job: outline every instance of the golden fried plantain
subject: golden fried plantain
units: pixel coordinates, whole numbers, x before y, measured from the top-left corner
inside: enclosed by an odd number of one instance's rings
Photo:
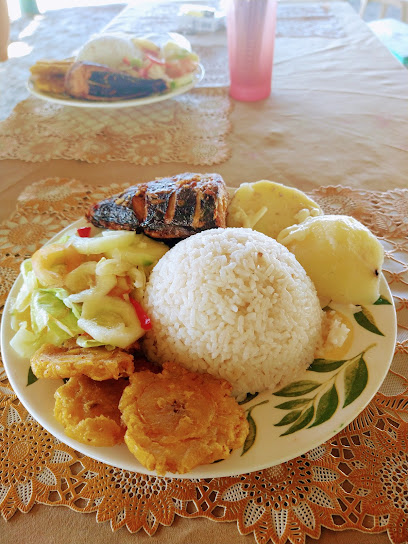
[[[111,379],[117,379],[121,377],[126,377],[133,373],[134,367],[132,355],[118,348],[109,351],[104,347],[81,348],[76,344],[75,339],[71,339],[62,346],[58,347],[51,344],[45,344],[38,349],[31,358],[31,367],[33,372],[37,378],[68,378],[83,374],[96,381]]]
[[[40,60],[36,62],[36,64],[30,67],[31,79],[36,88],[41,91],[57,94],[64,94],[65,90],[65,76],[69,69],[73,65],[73,60],[68,59],[59,61],[53,60]]]
[[[95,381],[85,376],[78,376],[71,379],[65,384],[58,388],[54,395],[56,400],[54,410],[55,418],[63,425],[66,435],[90,446],[110,447],[123,442],[125,428],[121,422],[121,416],[118,406],[121,394],[128,383],[127,379]]]
[[[163,364],[163,370],[160,374],[144,371],[133,374],[130,378],[130,384],[124,391],[119,406],[122,413],[122,420],[127,427],[125,441],[129,449],[139,462],[149,470],[155,470],[162,475],[169,472],[182,474],[188,472],[196,466],[227,458],[233,450],[243,445],[248,432],[248,423],[242,408],[231,395],[232,386],[226,381],[207,374],[200,374],[189,371],[175,363],[168,362]]]

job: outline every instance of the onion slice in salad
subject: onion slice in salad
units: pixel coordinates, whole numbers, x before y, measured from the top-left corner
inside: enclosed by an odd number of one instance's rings
[[[95,339],[101,342],[125,349],[142,336],[145,332],[142,328],[136,313],[132,305],[124,300],[116,297],[106,296],[95,296],[85,300],[82,307],[82,312],[81,316],[78,320],[78,326]]]

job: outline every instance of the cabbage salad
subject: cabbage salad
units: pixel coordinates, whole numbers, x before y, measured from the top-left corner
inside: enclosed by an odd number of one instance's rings
[[[136,56],[123,58],[121,69],[136,77],[151,79],[163,79],[168,82],[170,89],[174,90],[184,86],[192,82],[199,63],[199,57],[193,52],[181,46],[174,41],[169,40],[161,46],[146,38],[133,38],[132,40],[137,52]]]
[[[115,231],[98,229],[88,226],[70,232],[55,243],[44,246],[21,264],[22,286],[11,308],[11,326],[15,333],[9,345],[22,357],[30,358],[39,347],[46,343],[58,346],[70,338],[75,338],[79,347],[105,346],[109,349],[130,347],[152,325],[141,304],[147,278],[152,268],[168,249],[164,243],[153,240],[144,235],[129,231]]]

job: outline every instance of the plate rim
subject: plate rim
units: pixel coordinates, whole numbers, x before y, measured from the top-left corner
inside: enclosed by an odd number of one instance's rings
[[[64,98],[59,96],[37,90],[35,87],[31,77],[27,80],[26,85],[29,92],[34,96],[44,101],[61,105],[83,108],[108,109],[120,109],[130,107],[138,107],[152,104],[173,98],[189,91],[202,81],[205,75],[205,69],[200,62],[194,73],[193,81],[188,84],[166,93],[151,95],[147,97],[114,101],[90,101],[68,97]]]
[[[130,453],[125,444],[105,448],[89,446],[68,437],[61,426],[52,415],[54,424],[49,425],[43,416],[25,397],[14,379],[13,373],[8,371],[11,366],[7,361],[6,346],[12,351],[6,338],[6,329],[10,327],[10,308],[14,295],[22,281],[21,272],[13,284],[5,302],[1,324],[0,336],[1,340],[1,353],[5,372],[14,393],[29,414],[53,436],[65,444],[95,460],[122,470],[127,470],[147,475],[158,476],[156,471],[148,470]],[[351,414],[342,421],[341,426],[321,436],[317,433],[313,434],[315,438],[308,443],[307,448],[297,452],[293,455],[278,456],[271,462],[264,461],[248,468],[243,471],[227,467],[232,463],[226,464],[239,451],[237,450],[223,463],[201,465],[186,474],[168,473],[162,477],[183,479],[229,477],[244,473],[257,471],[281,464],[304,454],[335,436],[339,431],[351,423],[368,405],[377,393],[386,377],[391,366],[394,355],[397,336],[397,323],[395,303],[391,290],[382,271],[381,273],[381,281],[390,299],[393,310],[393,325],[392,330],[393,334],[389,341],[393,347],[392,352],[386,354],[386,359],[382,373],[378,373],[374,389],[363,403],[358,404]],[[125,448],[130,455],[130,463],[124,462],[119,466],[103,454],[107,451],[111,452],[120,448]],[[64,228],[47,241],[45,245],[55,242],[61,235],[88,223],[83,217]],[[272,391],[265,391],[259,395],[273,395]],[[62,380],[55,380],[60,386]],[[61,427],[61,431],[58,430],[57,426]],[[16,353],[14,357],[20,358]],[[248,403],[249,408],[252,403]]]

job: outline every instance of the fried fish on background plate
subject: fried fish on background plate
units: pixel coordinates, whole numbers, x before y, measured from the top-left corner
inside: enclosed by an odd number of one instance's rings
[[[242,446],[248,433],[248,423],[243,409],[231,395],[231,386],[226,380],[218,379],[208,374],[199,374],[188,370],[175,363],[170,362],[163,364],[163,370],[159,375],[148,371],[138,372],[132,375],[120,401],[119,408],[122,413],[122,420],[126,426],[125,441],[129,449],[143,466],[162,475],[168,472],[183,474],[190,471],[196,466],[227,458],[233,450]]]
[[[67,94],[75,98],[90,100],[109,101],[139,98],[162,93],[168,89],[168,85],[166,81],[162,79],[150,79],[135,77],[120,70],[114,69],[102,64],[87,62],[74,62],[65,76],[64,89]]]
[[[66,435],[88,445],[103,447],[110,447],[123,442],[125,428],[121,422],[121,414],[118,407],[119,401],[124,389],[128,383],[127,379],[95,381],[83,375],[71,378],[67,383],[58,388],[54,395],[56,400],[54,410],[55,418],[63,425]]]
[[[133,355],[118,348],[111,350],[107,350],[104,346],[87,348],[80,347],[76,344],[75,339],[70,339],[60,347],[55,346],[51,344],[45,344],[38,349],[31,358],[30,362],[32,370],[37,378],[69,378],[80,375],[85,375],[94,380],[101,381],[99,380],[117,379],[131,375],[134,370]]]

